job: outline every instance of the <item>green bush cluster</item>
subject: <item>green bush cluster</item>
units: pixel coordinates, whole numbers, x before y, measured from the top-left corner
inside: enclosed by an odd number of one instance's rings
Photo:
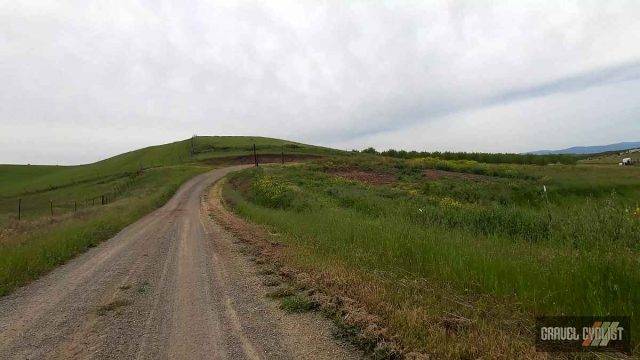
[[[262,171],[255,174],[251,187],[253,196],[256,202],[261,205],[272,208],[287,208],[291,205],[293,198],[293,193],[287,184],[283,180],[269,175],[265,175]]]

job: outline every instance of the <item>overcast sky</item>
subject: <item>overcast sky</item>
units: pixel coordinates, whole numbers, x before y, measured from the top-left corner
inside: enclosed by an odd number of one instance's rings
[[[0,163],[36,163],[67,164],[91,162],[135,148],[183,139],[193,135],[262,135],[343,148],[389,148],[513,152],[640,140],[640,1],[393,1],[292,2],[134,1],[0,0]]]

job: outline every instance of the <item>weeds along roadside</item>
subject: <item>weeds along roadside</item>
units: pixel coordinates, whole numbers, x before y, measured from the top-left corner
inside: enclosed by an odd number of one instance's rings
[[[112,203],[65,216],[49,223],[35,222],[33,228],[23,229],[22,233],[14,234],[0,239],[0,296],[8,294],[17,287],[27,283],[101,242],[110,238],[122,229],[163,204],[172,196],[182,183],[196,175],[212,169],[210,167],[186,165],[146,170],[137,183],[117,200]]]
[[[398,276],[394,273],[354,266],[351,261],[333,256],[329,252],[298,239],[274,226],[268,226],[269,239],[275,243],[275,251],[268,251],[282,270],[282,275],[289,280],[289,287],[275,289],[272,296],[286,298],[295,294],[301,294],[320,304],[321,311],[336,321],[345,336],[376,357],[385,358],[401,354],[410,358],[422,358],[420,354],[430,354],[440,358],[455,358],[476,357],[489,354],[493,358],[536,358],[530,346],[521,335],[507,341],[506,331],[498,331],[508,327],[510,334],[520,334],[528,328],[513,326],[514,317],[520,322],[526,321],[515,316],[503,321],[486,322],[486,318],[479,320],[476,311],[495,313],[500,309],[517,315],[517,306],[498,304],[486,296],[471,305],[465,302],[464,297],[457,296],[439,285],[405,274]],[[231,185],[224,188],[224,200],[236,211],[243,207],[244,199]],[[254,241],[259,230],[251,230],[247,235],[247,226],[236,226],[242,238]]]
[[[284,247],[277,234],[270,233],[263,227],[243,220],[232,213],[237,194],[223,179],[212,187],[209,196],[209,215],[244,243],[239,250],[259,267],[258,275],[263,277],[263,285],[273,288],[265,296],[280,302],[280,308],[287,312],[320,311],[337,325],[339,332],[334,335],[356,345],[374,358],[397,358],[405,355],[394,340],[387,336],[385,329],[380,326],[378,318],[365,310],[344,292],[332,288],[339,283],[332,280],[340,278],[334,273],[341,268],[335,263],[330,272],[321,274],[292,260],[298,256],[295,252],[289,252],[294,248]],[[421,358],[417,352],[408,358]]]
[[[425,322],[446,324],[450,318],[470,319],[470,327],[459,331],[457,347],[481,329],[498,334],[521,333],[521,343],[526,343],[527,328],[518,330],[509,324],[531,324],[533,314],[626,314],[637,320],[635,305],[640,302],[638,287],[637,244],[633,233],[619,230],[619,204],[609,198],[595,200],[611,205],[587,208],[558,201],[552,211],[565,211],[566,220],[557,221],[549,231],[546,210],[542,207],[524,208],[533,219],[541,219],[541,234],[551,231],[553,236],[526,237],[528,219],[510,215],[498,222],[505,222],[507,231],[481,231],[483,213],[447,210],[452,204],[434,204],[433,216],[420,214],[415,205],[416,196],[383,187],[371,187],[318,172],[312,166],[264,169],[257,173],[249,171],[233,175],[230,180],[233,187],[225,190],[225,196],[240,215],[254,222],[267,225],[273,231],[281,234],[286,244],[303,254],[296,261],[321,272],[340,264],[350,271],[381,276],[372,286],[381,286],[386,278],[390,285],[387,290],[368,297],[382,298],[375,309],[390,307],[385,318],[391,330],[418,348],[428,349],[439,348],[446,354],[447,339],[433,336],[434,330],[424,326],[424,322],[413,323],[408,315],[396,309],[411,309],[410,314],[426,313]],[[449,308],[429,298],[429,294],[438,293],[444,298],[458,299],[471,307],[459,306]],[[448,211],[462,226],[432,221]],[[463,348],[458,355],[487,353],[473,346]],[[497,316],[502,316],[503,325],[486,325]],[[414,283],[429,283],[430,290],[406,284]],[[486,310],[489,303],[496,309],[511,309],[495,312]],[[430,334],[425,341],[415,334]],[[597,219],[613,219],[608,223],[599,223]],[[447,325],[435,330],[447,333]],[[572,233],[582,234],[583,238],[571,237]],[[520,315],[512,309],[522,309],[524,315]],[[519,349],[526,352],[526,346]]]

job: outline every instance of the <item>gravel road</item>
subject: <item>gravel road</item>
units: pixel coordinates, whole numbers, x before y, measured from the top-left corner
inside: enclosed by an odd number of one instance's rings
[[[218,169],[196,177],[184,184],[166,205],[124,229],[114,237],[10,295],[0,299],[0,359],[67,359],[72,358],[127,359],[348,359],[360,357],[359,353],[332,338],[332,324],[317,314],[284,314],[275,302],[264,297],[266,291],[252,263],[238,252],[233,237],[212,221],[204,209],[203,194],[208,186],[229,172],[242,167],[238,166]]]

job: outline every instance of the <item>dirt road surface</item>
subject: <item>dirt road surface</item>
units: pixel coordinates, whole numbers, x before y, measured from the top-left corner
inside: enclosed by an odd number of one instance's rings
[[[229,172],[241,167],[229,167],[203,174],[187,182],[166,205],[126,228],[113,238],[90,250],[38,280],[0,299],[0,359],[223,359],[347,359],[359,357],[357,352],[333,339],[331,324],[316,314],[284,314],[274,301],[264,298],[266,290],[261,283],[254,266],[237,251],[232,236],[211,220],[204,210],[202,196],[208,186]]]

